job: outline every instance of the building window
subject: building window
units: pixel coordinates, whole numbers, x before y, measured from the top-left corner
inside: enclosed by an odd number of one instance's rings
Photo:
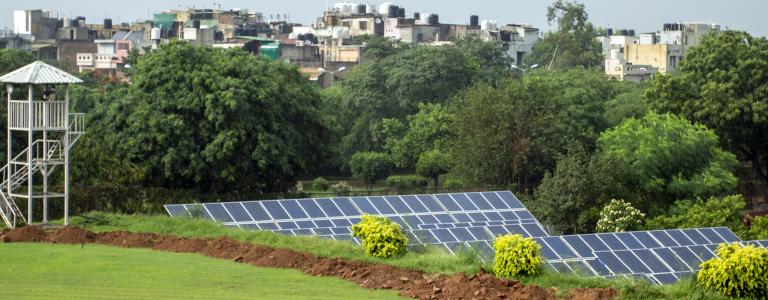
[[[359,24],[359,29],[362,30],[367,30],[368,28],[368,22],[366,21],[360,21]]]
[[[423,35],[422,33],[418,33],[417,36],[417,42],[423,42]]]
[[[126,43],[121,43],[117,44],[117,46],[118,50],[129,50],[129,45]]]

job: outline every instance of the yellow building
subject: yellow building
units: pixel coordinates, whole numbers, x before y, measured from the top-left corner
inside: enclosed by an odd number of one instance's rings
[[[667,44],[637,44],[631,43],[624,46],[624,58],[626,62],[635,65],[649,65],[655,68],[657,68],[660,73],[667,73],[672,72],[677,69],[681,60],[683,59],[683,49],[681,45]]]

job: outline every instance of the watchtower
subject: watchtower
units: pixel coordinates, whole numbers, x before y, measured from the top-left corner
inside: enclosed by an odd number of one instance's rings
[[[7,107],[7,163],[0,171],[2,177],[0,183],[0,215],[8,227],[15,228],[18,218],[29,224],[34,224],[34,207],[42,202],[42,223],[48,223],[48,203],[50,199],[62,199],[64,206],[64,224],[69,225],[69,184],[70,150],[75,143],[84,133],[84,113],[70,113],[70,96],[69,85],[83,82],[79,78],[45,63],[37,61],[0,77],[0,83],[5,83],[8,98]],[[49,190],[49,179],[53,172],[63,168],[63,191],[53,192]],[[15,199],[27,199],[27,211],[26,218],[16,204]],[[14,100],[14,89],[18,98],[27,93],[27,100]],[[41,180],[41,186],[36,186],[36,180]]]

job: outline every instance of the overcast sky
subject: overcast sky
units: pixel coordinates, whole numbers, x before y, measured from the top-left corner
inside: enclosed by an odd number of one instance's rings
[[[721,24],[729,28],[746,30],[754,35],[764,36],[768,35],[768,0],[652,0],[636,1],[596,0],[582,0],[587,8],[590,19],[597,26],[635,29],[639,32],[648,32],[660,30],[662,23],[681,21],[698,21]],[[115,23],[145,19],[155,12],[182,7],[210,8],[216,3],[220,3],[223,9],[244,8],[269,14],[288,14],[292,22],[309,24],[317,17],[322,15],[323,8],[337,1],[311,0],[248,0],[212,0],[208,1],[190,0],[167,1],[163,0],[139,0],[119,1],[97,0],[0,0],[0,28],[5,27],[12,28],[12,10],[41,8],[55,11],[64,16],[86,16],[88,23],[100,23],[105,17],[112,18]],[[476,14],[482,19],[495,19],[501,24],[512,23],[529,23],[546,30],[546,7],[554,1],[549,0],[400,0],[391,2],[406,8],[406,14],[410,16],[415,11],[435,13],[439,14],[441,22],[465,24],[469,22],[469,15]],[[358,1],[366,4],[371,1]],[[372,1],[378,4],[385,1]]]

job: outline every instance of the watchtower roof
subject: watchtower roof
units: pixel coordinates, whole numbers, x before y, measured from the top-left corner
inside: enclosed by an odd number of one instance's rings
[[[40,61],[36,61],[34,62],[0,77],[0,83],[33,84],[55,84],[78,83],[82,83],[82,80],[64,71]]]

